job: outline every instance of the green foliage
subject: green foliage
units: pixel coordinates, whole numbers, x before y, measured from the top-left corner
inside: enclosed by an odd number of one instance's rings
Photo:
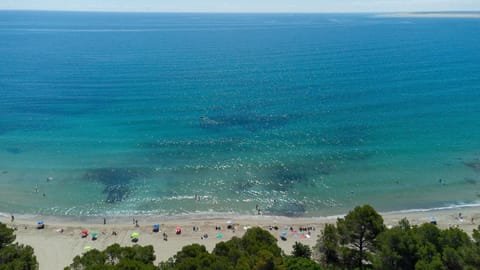
[[[340,238],[340,242],[343,246],[343,254],[348,256],[343,258],[346,265],[353,266],[363,269],[365,261],[368,261],[369,252],[373,250],[376,238],[379,234],[385,230],[382,217],[369,205],[362,206],[357,206],[354,210],[349,212],[343,219],[339,218],[337,221],[337,227]]]
[[[317,263],[315,261],[302,257],[286,257],[285,259],[287,270],[322,270],[321,266]]]
[[[235,237],[226,242],[221,242],[217,244],[211,254],[207,251],[205,247],[197,244],[190,245],[185,247],[167,262],[161,264],[161,269],[176,270],[181,270],[186,269],[193,270],[222,269],[250,270],[255,269],[262,270],[285,269],[284,261],[280,249],[276,243],[277,241],[269,232],[260,228],[252,228],[246,232],[242,238]]]
[[[297,242],[295,242],[295,243],[293,246],[292,256],[297,257],[303,258],[310,259],[312,255],[312,251],[310,247],[301,243]]]
[[[404,222],[398,226],[384,232],[377,237],[377,252],[374,257],[374,268],[379,269],[443,269],[456,270],[479,269],[480,263],[480,247],[464,232],[456,228],[441,230],[434,225],[427,223],[420,226],[411,227]]]
[[[478,229],[474,229],[472,234],[472,238],[473,238],[475,244],[480,246],[480,225],[476,228]]]
[[[38,269],[38,264],[34,255],[34,251],[32,247],[16,244],[12,244],[15,240],[15,236],[12,229],[7,228],[5,224],[0,224],[0,270],[34,270]]]
[[[314,247],[315,251],[319,253],[320,257],[320,261],[322,265],[338,265],[340,261],[339,260],[339,237],[338,232],[336,228],[333,224],[326,224],[324,229],[321,234],[317,240],[316,246]]]
[[[377,240],[377,252],[375,257],[374,255],[374,265],[376,269],[388,269],[397,270],[414,269],[415,263],[417,260],[417,255],[418,237],[411,232],[408,221],[404,220],[399,223],[399,226],[385,231],[378,235]]]
[[[108,247],[105,251],[91,250],[80,256],[76,256],[70,266],[65,268],[67,270],[95,270],[99,269],[114,270],[128,270],[132,269],[143,270],[153,270],[158,268],[153,265],[155,258],[153,246],[146,246],[144,247],[136,245],[132,247],[120,247],[117,243]]]
[[[0,222],[0,248],[2,248],[14,242],[16,237],[15,236],[13,233],[14,230],[9,228],[4,224],[1,224]]]
[[[277,239],[274,237],[267,231],[258,227],[254,228],[248,230],[241,239],[242,243],[242,247],[243,247],[247,254],[253,255],[257,253],[262,250],[267,250],[271,252],[273,256],[277,257],[281,256],[281,250],[276,243],[277,243]]]

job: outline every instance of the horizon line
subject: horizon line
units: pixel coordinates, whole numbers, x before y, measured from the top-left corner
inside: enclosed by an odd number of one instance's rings
[[[300,14],[371,14],[399,14],[406,13],[410,14],[421,13],[444,13],[448,14],[457,13],[480,13],[480,10],[435,10],[413,11],[321,11],[309,12],[297,11],[293,12],[273,11],[199,11],[159,11],[137,10],[128,11],[122,10],[91,10],[53,9],[4,9],[0,8],[0,12],[7,12],[11,11],[16,12],[61,12],[84,13],[130,13],[153,14],[283,14],[287,15]]]

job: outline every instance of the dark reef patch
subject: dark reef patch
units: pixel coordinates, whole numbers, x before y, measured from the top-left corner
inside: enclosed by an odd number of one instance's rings
[[[93,181],[101,183],[106,186],[102,192],[107,195],[105,201],[109,203],[113,203],[121,201],[128,197],[128,195],[131,191],[129,185],[132,180],[139,177],[146,176],[149,171],[132,168],[99,168],[95,169],[88,170],[85,174],[84,178],[89,181]]]
[[[303,216],[306,210],[304,204],[296,202],[275,202],[272,206],[268,207],[265,211],[265,213],[271,215],[275,215],[291,217],[298,217]]]
[[[472,178],[466,177],[464,178],[465,182],[465,183],[474,185],[477,184],[477,180]]]
[[[23,152],[23,150],[21,148],[17,147],[7,147],[6,149],[5,147],[5,151],[11,154],[19,154]]]
[[[367,126],[359,125],[352,125],[350,126],[346,126],[334,128],[327,131],[326,136],[322,139],[324,144],[337,146],[341,146],[354,147],[364,145],[368,137],[369,129]]]
[[[287,191],[293,188],[296,184],[300,184],[305,183],[309,180],[304,170],[301,168],[282,166],[276,166],[271,169],[271,177],[270,175],[269,180],[268,188],[277,191]]]
[[[220,130],[220,129],[236,127],[241,127],[246,130],[253,132],[259,130],[266,129],[270,129],[285,125],[289,121],[291,117],[287,114],[279,115],[262,115],[246,113],[240,114],[224,114],[208,116],[201,116],[200,119],[199,126],[204,129]]]
[[[475,172],[480,173],[480,161],[471,161],[469,162],[464,162],[464,165],[468,167],[469,167],[475,171]]]

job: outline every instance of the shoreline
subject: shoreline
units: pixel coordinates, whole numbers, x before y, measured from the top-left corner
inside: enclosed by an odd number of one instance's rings
[[[322,216],[301,216],[265,215],[241,214],[229,212],[204,212],[202,213],[191,213],[171,215],[162,215],[158,214],[144,215],[117,215],[113,216],[109,215],[95,215],[87,216],[65,215],[49,215],[23,214],[13,213],[15,220],[27,223],[32,223],[41,220],[46,221],[50,221],[50,224],[63,224],[77,226],[88,224],[94,225],[99,224],[103,225],[103,220],[105,217],[110,225],[121,225],[131,222],[133,218],[147,222],[151,222],[194,221],[198,221],[232,219],[247,221],[252,220],[260,221],[273,220],[282,220],[286,221],[291,220],[318,221],[335,220],[348,214],[344,213],[339,214]],[[383,216],[423,213],[430,213],[462,209],[478,208],[480,213],[480,203],[469,203],[467,204],[459,204],[427,208],[417,208],[387,211],[377,211]],[[8,223],[12,213],[0,212],[0,222]]]
[[[125,246],[131,246],[130,233],[135,232],[140,232],[139,245],[153,245],[156,257],[155,263],[165,261],[177,253],[183,246],[196,243],[206,246],[207,250],[212,251],[217,243],[228,240],[235,236],[241,237],[249,227],[261,227],[268,230],[271,226],[279,226],[278,230],[269,230],[278,240],[280,232],[284,230],[289,232],[288,241],[278,241],[278,244],[287,255],[291,253],[293,244],[297,241],[310,246],[314,246],[325,225],[335,223],[338,218],[345,215],[314,217],[256,216],[241,215],[237,216],[231,213],[226,213],[222,216],[155,216],[109,217],[105,226],[103,222],[103,217],[99,216],[84,218],[78,216],[75,220],[59,217],[41,217],[45,223],[45,229],[41,230],[35,228],[40,216],[24,215],[15,216],[15,222],[11,222],[9,214],[0,213],[0,221],[10,227],[16,227],[17,243],[33,246],[41,270],[62,269],[72,263],[74,257],[83,253],[86,245],[101,250],[115,243]],[[412,225],[418,225],[429,222],[433,216],[439,228],[457,227],[470,234],[480,220],[480,204],[475,204],[427,209],[416,209],[386,212],[378,212],[383,216],[385,226],[395,226],[402,218],[407,218]],[[88,237],[82,239],[80,235],[82,229],[99,232],[99,237],[95,242]],[[289,231],[291,226],[296,232],[301,227],[312,227],[309,237],[302,233],[294,234]],[[152,232],[152,226],[156,223],[160,224],[160,233]],[[182,235],[176,235],[174,229],[178,226],[182,226]],[[227,224],[231,220],[235,230],[227,229]],[[168,241],[164,241],[162,237],[163,232],[168,233]],[[197,226],[201,229],[197,231],[191,230],[193,226]],[[202,239],[203,234],[209,234],[209,239]],[[139,227],[135,227],[134,218],[138,220]],[[216,225],[223,228],[219,231],[215,230]],[[222,238],[215,237],[220,231]],[[460,212],[463,219],[458,218]],[[48,241],[48,247],[44,244]]]

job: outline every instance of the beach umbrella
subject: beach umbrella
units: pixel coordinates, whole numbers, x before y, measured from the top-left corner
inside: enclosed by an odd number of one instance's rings
[[[139,237],[139,233],[135,232],[134,231],[131,235],[132,240],[133,239],[137,239]]]
[[[95,239],[97,238],[98,234],[97,232],[92,232],[92,238]]]
[[[182,230],[180,226],[177,226],[175,230],[176,232],[176,234],[180,234]]]
[[[82,237],[86,237],[88,234],[88,230],[85,229],[81,231],[81,233]]]
[[[37,225],[37,229],[43,229],[44,227],[44,222],[42,221],[38,221]]]
[[[286,237],[287,236],[287,232],[286,231],[282,231],[280,235],[283,237]]]
[[[85,246],[84,249],[84,251],[88,251],[92,249],[91,246]]]
[[[222,233],[218,233],[216,237],[219,239],[222,239],[223,238],[223,234]]]
[[[160,228],[160,225],[158,224],[154,224],[153,226],[153,230],[154,232],[158,232]]]
[[[229,225],[231,225],[232,224],[232,220],[228,220],[226,223]]]

